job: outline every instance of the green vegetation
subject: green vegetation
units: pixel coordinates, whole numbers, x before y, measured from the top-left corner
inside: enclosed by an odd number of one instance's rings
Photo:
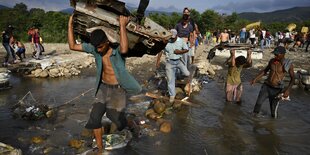
[[[305,6],[307,7],[296,7],[288,9],[283,10],[279,10],[271,12],[259,13],[249,12],[241,13],[238,15],[242,18],[247,19],[251,21],[256,21],[260,20],[265,23],[272,23],[276,21],[279,22],[301,22],[310,19],[310,6]]]
[[[225,28],[230,29],[235,32],[238,33],[242,27],[244,27],[248,24],[254,22],[242,18],[236,13],[235,12],[230,15],[222,15],[217,12],[213,10],[207,10],[200,14],[199,12],[194,9],[192,10],[191,11],[191,16],[197,24],[202,34],[205,34],[206,31],[209,30],[212,32],[218,30],[222,30]],[[168,29],[173,28],[178,20],[180,20],[182,16],[182,14],[174,13],[172,15],[168,15],[164,13],[161,14],[157,13],[154,14],[150,13],[149,16],[154,21]],[[263,22],[261,26],[262,27],[267,29],[273,34],[278,31],[284,31],[288,24],[292,23],[290,22],[279,22],[265,23]],[[299,33],[303,25],[309,27],[310,25],[310,20],[306,20],[306,21],[297,22],[293,22],[297,25],[296,29]]]
[[[53,42],[62,43],[67,42],[67,23],[70,15],[65,13],[51,11],[47,12],[41,9],[35,8],[28,10],[26,5],[22,3],[18,3],[12,8],[6,8],[0,9],[0,25],[1,31],[5,29],[9,24],[15,28],[14,35],[18,40],[22,40],[23,42],[27,42],[27,30],[32,26],[40,26],[40,31],[43,38],[44,42]],[[251,21],[241,18],[237,13],[233,13],[230,15],[223,15],[218,13],[213,10],[207,10],[200,14],[199,12],[194,9],[191,12],[191,16],[195,21],[199,27],[199,29],[203,35],[208,29],[212,32],[216,30],[222,30],[225,28],[231,29],[232,31],[239,32],[240,29],[251,22]],[[174,28],[177,22],[182,18],[182,14],[174,12],[170,14],[160,13],[150,13],[149,16],[150,18],[159,24],[168,29]],[[277,31],[284,31],[286,27],[290,22],[276,22],[276,19],[273,23],[262,23],[262,27],[269,29],[273,34]],[[301,31],[300,30],[302,26],[310,26],[310,20],[309,20],[294,23],[297,24],[297,31]],[[267,14],[270,16],[272,14]]]
[[[53,42],[62,43],[67,42],[67,26],[68,20],[70,15],[65,13],[57,12],[52,11],[46,12],[42,9],[35,8],[28,10],[26,5],[22,3],[18,3],[12,8],[5,8],[0,10],[0,27],[2,32],[8,25],[12,25],[15,28],[13,33],[14,33],[15,38],[24,42],[28,42],[28,37],[27,32],[30,27],[35,26],[40,27],[40,32],[44,42]]]

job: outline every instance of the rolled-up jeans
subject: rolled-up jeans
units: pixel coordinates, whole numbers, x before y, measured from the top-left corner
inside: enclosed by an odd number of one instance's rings
[[[35,43],[34,45],[35,53],[36,51],[35,56],[37,59],[39,58],[41,53],[43,50],[43,48],[41,44],[39,43]]]
[[[190,73],[185,65],[186,64],[179,59],[175,60],[168,59],[166,62],[166,71],[168,86],[168,91],[170,96],[174,96],[176,95],[175,88],[176,70],[179,69],[181,69],[180,70],[184,76],[189,76],[190,74]]]

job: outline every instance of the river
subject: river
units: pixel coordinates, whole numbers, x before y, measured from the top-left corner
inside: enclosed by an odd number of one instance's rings
[[[172,122],[172,129],[171,133],[159,133],[154,136],[143,136],[137,139],[133,139],[126,148],[108,152],[112,154],[164,155],[183,154],[203,155],[230,154],[308,154],[310,149],[310,107],[309,105],[310,93],[300,88],[294,88],[291,93],[291,101],[281,103],[279,110],[279,118],[273,120],[270,116],[269,103],[264,103],[262,107],[262,117],[256,118],[251,115],[261,84],[250,86],[248,82],[244,82],[244,88],[243,101],[242,105],[230,104],[225,104],[224,84],[218,81],[211,81],[205,85],[202,90],[191,97],[192,102],[201,106],[195,107],[186,106],[170,115],[165,117]],[[34,97],[39,102],[53,107],[67,102],[93,87],[95,82],[95,76],[88,76],[95,73],[91,72],[85,73],[80,76],[70,78],[46,79],[24,78],[12,74],[10,81],[13,87],[8,90],[0,91],[0,141],[18,148],[22,149],[24,154],[43,154],[42,150],[48,148],[52,148],[48,154],[75,154],[80,151],[68,146],[68,142],[74,138],[79,139],[85,124],[88,118],[89,111],[91,107],[91,98],[94,92],[91,91],[73,101],[67,106],[60,108],[55,119],[45,119],[38,121],[29,121],[13,118],[10,107],[15,104],[30,90]],[[45,140],[41,145],[31,143],[31,137],[38,136],[42,136]]]

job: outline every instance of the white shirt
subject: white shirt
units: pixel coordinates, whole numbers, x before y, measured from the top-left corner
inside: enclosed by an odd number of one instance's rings
[[[250,38],[255,38],[256,37],[254,31],[254,29],[253,29],[249,31],[250,33]]]
[[[262,35],[264,39],[266,35],[266,31],[264,30],[262,30]]]
[[[291,34],[290,36],[290,32],[286,32],[285,34],[285,38],[290,38]]]

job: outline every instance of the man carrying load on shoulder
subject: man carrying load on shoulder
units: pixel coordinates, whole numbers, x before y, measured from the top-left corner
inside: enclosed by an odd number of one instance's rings
[[[92,129],[94,133],[99,154],[104,148],[102,141],[102,135],[104,132],[101,122],[102,117],[106,113],[107,117],[117,126],[117,130],[123,130],[127,125],[127,121],[125,117],[126,99],[126,93],[139,93],[142,89],[138,82],[130,75],[125,66],[125,59],[124,54],[128,53],[128,42],[126,26],[129,21],[127,17],[121,15],[119,19],[120,27],[120,42],[118,47],[114,47],[108,39],[104,31],[98,29],[91,32],[90,39],[90,43],[75,44],[75,41],[73,29],[73,16],[70,17],[68,25],[68,39],[70,50],[83,51],[94,55],[97,69],[95,93],[96,97],[90,115],[90,117],[85,127],[88,129]],[[99,95],[96,94],[100,91]]]

